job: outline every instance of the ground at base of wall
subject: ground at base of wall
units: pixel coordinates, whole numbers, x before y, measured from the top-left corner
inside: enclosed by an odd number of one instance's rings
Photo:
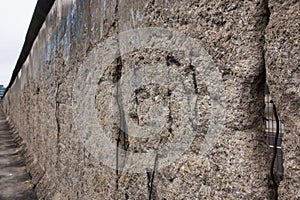
[[[36,195],[33,189],[33,183],[32,185],[30,175],[26,172],[24,153],[24,148],[20,144],[21,138],[13,132],[11,128],[6,120],[4,114],[0,111],[0,199],[11,200],[33,200],[37,199]]]

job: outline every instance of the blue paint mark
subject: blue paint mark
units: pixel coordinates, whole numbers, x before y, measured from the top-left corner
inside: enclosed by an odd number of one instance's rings
[[[66,57],[68,56],[69,50],[69,38],[67,33],[65,33],[63,37],[63,56]]]
[[[85,0],[80,0],[80,7],[83,8],[85,7]]]
[[[76,18],[76,14],[77,6],[75,1],[74,4],[72,6],[71,13],[69,19],[71,23],[71,34],[75,32],[75,29],[74,31],[76,24],[77,20]]]
[[[77,7],[76,2],[74,2],[74,4],[72,6],[71,12],[71,16],[72,18],[75,14]]]
[[[47,42],[43,52],[42,59],[42,63],[45,64],[47,62],[53,62],[55,58],[57,40],[57,35],[55,34],[53,34],[48,42]]]
[[[64,59],[68,59],[69,54],[71,49],[73,48],[74,42],[78,44],[82,43],[83,38],[83,30],[89,25],[83,20],[85,4],[85,0],[80,0],[74,2],[71,7],[71,12],[67,15],[65,17],[57,26],[56,34],[52,34],[50,41],[48,41],[44,50],[44,53],[42,57],[42,62],[45,63],[49,61],[52,62],[55,58],[56,50],[58,49],[62,51]],[[90,42],[91,40],[91,36],[87,35],[87,41]],[[74,50],[74,52],[80,52],[80,50]],[[80,49],[84,52],[85,50],[84,48]]]
[[[68,25],[71,20],[71,15],[69,15],[71,14],[67,15],[66,20],[66,25],[67,23]]]
[[[67,58],[69,51],[69,33],[68,28],[70,24],[71,20],[71,14],[69,14],[68,16],[67,14],[66,21],[65,19],[64,24],[65,29],[62,39],[63,37],[63,54],[64,58]]]
[[[63,45],[63,37],[66,31],[67,27],[67,21],[65,20],[58,25],[58,30],[57,32],[59,33],[57,37],[58,37],[58,45],[61,46]]]
[[[51,50],[51,54],[50,61],[54,61],[55,58],[56,48],[57,35],[55,34],[53,34],[51,38],[51,45],[52,43]]]
[[[49,42],[46,44],[45,50],[44,48],[44,53],[42,57],[42,62],[43,64],[46,63],[47,59],[48,61],[48,55],[51,50],[51,46]]]

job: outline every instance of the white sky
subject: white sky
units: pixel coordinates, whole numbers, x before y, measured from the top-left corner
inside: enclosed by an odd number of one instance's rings
[[[37,0],[0,0],[0,84],[6,86],[8,85],[14,68],[22,48],[29,25],[37,2]]]

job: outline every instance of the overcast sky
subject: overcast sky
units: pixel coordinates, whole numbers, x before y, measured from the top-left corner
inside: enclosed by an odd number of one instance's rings
[[[14,68],[22,48],[25,38],[37,1],[38,0],[0,0],[0,47],[0,84],[4,84],[4,86],[7,86],[9,82]]]

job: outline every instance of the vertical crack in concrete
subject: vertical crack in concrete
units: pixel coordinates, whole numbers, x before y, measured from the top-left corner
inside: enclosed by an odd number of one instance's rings
[[[168,130],[171,135],[173,132],[172,126],[173,124],[173,118],[171,108],[171,103],[169,98],[168,107],[169,111],[168,116]],[[171,91],[168,87],[168,97],[171,98]]]
[[[278,118],[275,105],[273,103],[274,116],[275,114],[276,122],[276,134],[274,144],[274,149],[271,162],[270,169],[270,189],[273,191],[272,198],[275,200],[279,199],[278,198],[278,192],[279,182],[277,182],[276,176],[274,173],[274,166],[276,158],[277,152],[277,139],[278,137],[277,128],[279,133],[279,123],[276,121],[279,121]],[[262,55],[264,70],[266,73],[266,67],[267,69],[266,62],[266,29],[269,23],[271,14],[269,7],[269,3],[268,0],[264,0],[263,3],[264,3],[265,13],[265,25],[264,29],[263,48],[263,55]]]
[[[277,155],[277,143],[279,135],[279,120],[275,104],[274,103],[275,102],[270,102],[273,103],[273,109],[274,114],[276,122],[276,132],[273,150],[273,157],[272,159],[270,172],[272,181],[273,182],[274,192],[274,199],[277,200],[278,198],[278,185],[276,181],[276,178],[274,172],[274,167]]]
[[[138,95],[141,90],[142,89],[137,89],[133,92],[135,92],[135,101],[136,105],[135,110],[137,123],[139,126],[140,124],[138,113],[138,108],[139,104]]]
[[[58,83],[57,86],[55,101],[56,100],[55,104],[56,102],[55,111],[55,116],[57,127],[57,136],[56,140],[57,150],[57,155],[59,158],[60,152],[60,135],[61,129],[59,119],[59,111],[60,113],[59,108],[60,104],[59,97],[59,91],[61,83]],[[59,159],[57,159],[56,164],[56,166],[59,162]]]
[[[116,174],[117,178],[116,182],[117,184],[116,186],[118,190],[118,180],[119,180],[122,169],[124,167],[126,158],[126,152],[128,148],[129,145],[128,140],[127,130],[127,126],[125,118],[124,109],[122,99],[122,91],[120,83],[120,80],[122,75],[122,71],[123,65],[122,60],[120,56],[118,56],[116,70],[114,76],[114,82],[116,85],[116,100],[118,108],[119,114],[119,126],[117,136],[116,160]],[[124,155],[120,155],[119,148],[123,149]]]
[[[84,181],[85,174],[86,164],[86,148],[83,144],[83,156],[82,161],[83,159],[83,165],[80,170],[79,175],[80,173],[80,177],[78,178],[79,180],[78,187],[81,188],[81,192],[83,190],[85,182]],[[79,191],[81,195],[82,193],[80,192],[80,188],[77,192],[77,199],[81,199],[79,193]]]
[[[147,187],[148,185],[148,190],[149,196],[148,194],[149,199],[148,197],[149,200],[156,199],[155,197],[155,193],[153,192],[154,190],[154,182],[155,174],[157,167],[158,158],[158,154],[156,154],[154,162],[154,165],[152,170],[147,169],[146,171],[148,182]]]
[[[194,91],[196,95],[200,93],[199,92],[196,76],[196,73],[195,66],[193,66],[190,62],[189,67],[190,71],[191,69],[192,74],[194,89]]]
[[[116,100],[118,108],[119,116],[119,124],[117,136],[116,160],[116,190],[120,189],[119,188],[119,180],[126,161],[126,156],[127,150],[129,146],[127,131],[128,131],[125,116],[123,103],[122,96],[122,90],[120,81],[122,76],[123,61],[122,61],[120,44],[118,39],[118,51],[116,57],[117,57],[116,62],[116,67],[115,71],[113,75],[113,83],[116,84]],[[115,19],[113,24],[117,29],[117,35],[119,32],[119,21],[118,17],[119,9],[119,0],[116,0],[115,13]],[[122,154],[120,153],[120,149],[123,149]]]

